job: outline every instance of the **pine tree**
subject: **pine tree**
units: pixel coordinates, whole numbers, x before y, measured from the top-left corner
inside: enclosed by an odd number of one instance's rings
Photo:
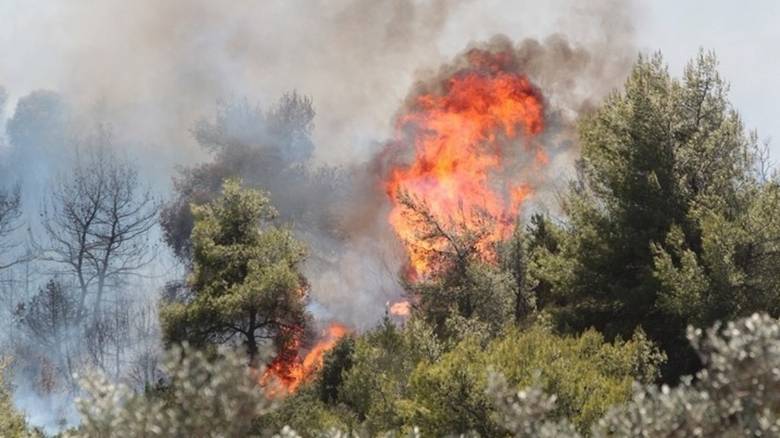
[[[193,207],[195,224],[192,235],[193,249],[193,269],[188,282],[189,293],[162,308],[161,319],[167,341],[188,341],[198,346],[230,343],[239,338],[244,345],[251,362],[256,361],[262,339],[269,339],[281,344],[292,329],[304,328],[307,320],[305,305],[307,294],[307,283],[298,269],[304,258],[304,249],[289,230],[271,225],[276,213],[265,196],[256,190],[242,189],[238,181],[228,181],[224,184],[222,197],[206,205]]]

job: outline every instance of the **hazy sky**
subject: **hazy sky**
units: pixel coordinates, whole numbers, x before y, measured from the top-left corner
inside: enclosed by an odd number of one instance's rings
[[[775,0],[759,0],[742,2],[729,0],[689,1],[669,0],[633,2],[633,23],[635,27],[635,43],[638,49],[644,51],[661,50],[673,74],[679,75],[687,61],[701,48],[714,49],[721,63],[720,71],[723,77],[730,82],[732,102],[742,114],[749,129],[757,129],[761,139],[772,137],[773,162],[780,163],[780,2]],[[469,8],[461,17],[465,24],[460,30],[468,29],[475,37],[484,38],[492,32],[503,32],[517,38],[530,34],[536,37],[555,31],[566,33],[567,28],[554,25],[559,8],[570,2],[553,0],[551,9],[534,9],[531,2],[488,0]],[[475,26],[467,23],[480,21],[489,15],[492,26]],[[506,5],[513,13],[499,13]]]
[[[516,39],[562,33],[576,41],[601,32],[599,21],[578,20],[572,8],[592,3],[573,0],[476,0],[441,15],[447,19],[428,34],[424,28],[436,22],[438,6],[423,6],[408,19],[422,18],[407,41],[370,45],[375,25],[388,15],[388,3],[343,1],[234,1],[228,5],[202,0],[182,1],[108,0],[104,1],[0,0],[0,84],[10,92],[12,101],[36,88],[48,88],[97,100],[106,89],[115,94],[112,109],[119,114],[142,113],[145,119],[127,118],[134,127],[159,143],[180,145],[167,148],[165,162],[193,156],[196,147],[186,146],[188,129],[201,108],[224,94],[238,92],[266,101],[293,87],[313,97],[318,110],[316,142],[327,145],[323,154],[345,160],[370,152],[370,141],[381,140],[417,69],[434,68],[471,42],[502,33]],[[777,118],[780,98],[780,25],[780,2],[769,0],[743,2],[716,0],[704,2],[669,0],[630,2],[633,44],[640,51],[662,50],[675,75],[700,46],[718,52],[723,76],[732,84],[732,100],[745,117],[747,127],[757,129],[761,138],[772,137],[773,157],[780,162],[780,123]],[[359,10],[351,15],[330,13],[343,6]]]
[[[703,2],[663,0],[648,2],[641,20],[637,20],[637,36],[641,49],[661,49],[675,72],[679,72],[686,61],[699,47],[715,50],[721,62],[721,73],[731,84],[732,101],[742,114],[748,127],[757,129],[761,139],[772,137],[773,162],[780,163],[780,2],[773,0],[746,1],[712,0]]]

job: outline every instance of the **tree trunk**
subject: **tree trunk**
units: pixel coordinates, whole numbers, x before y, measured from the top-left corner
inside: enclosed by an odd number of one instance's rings
[[[258,352],[258,348],[257,341],[255,337],[256,323],[256,314],[252,311],[249,318],[249,326],[245,334],[246,340],[247,353],[250,366],[254,366],[257,358]]]

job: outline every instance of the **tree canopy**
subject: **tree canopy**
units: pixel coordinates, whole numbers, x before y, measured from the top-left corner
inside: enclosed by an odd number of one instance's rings
[[[629,335],[639,325],[670,354],[665,374],[670,379],[696,370],[700,363],[686,343],[683,332],[688,323],[705,325],[758,311],[778,314],[778,277],[769,273],[768,266],[779,266],[780,220],[770,212],[780,199],[780,186],[762,172],[760,148],[754,134],[746,133],[740,118],[727,99],[728,85],[719,77],[715,55],[702,51],[686,68],[682,79],[672,78],[660,55],[640,58],[627,79],[624,90],[612,94],[595,112],[580,122],[582,157],[578,166],[578,177],[564,199],[562,224],[557,225],[548,220],[533,226],[530,235],[547,235],[533,250],[533,276],[540,282],[541,300],[555,313],[560,329],[578,330],[596,327],[609,337]]]
[[[193,268],[188,280],[186,296],[165,305],[160,315],[166,339],[170,341],[189,341],[193,344],[202,346],[229,343],[237,339],[245,346],[250,360],[255,360],[259,351],[260,341],[266,339],[284,342],[291,329],[305,326],[307,315],[304,305],[307,297],[307,283],[298,269],[305,256],[304,247],[293,238],[290,230],[271,224],[276,214],[268,199],[258,191],[242,188],[237,180],[229,180],[224,183],[222,196],[208,204],[193,207],[195,222],[192,235],[193,249]]]

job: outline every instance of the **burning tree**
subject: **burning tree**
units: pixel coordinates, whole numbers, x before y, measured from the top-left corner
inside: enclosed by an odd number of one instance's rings
[[[295,392],[303,384],[311,380],[322,367],[326,353],[337,345],[338,341],[350,331],[347,327],[338,323],[331,323],[305,355],[301,355],[302,343],[304,338],[303,327],[291,331],[277,340],[278,347],[278,353],[268,366],[261,378],[260,383],[267,388],[267,392],[273,396],[283,396]]]
[[[423,201],[414,199],[405,193],[400,196],[400,202],[404,207],[403,216],[407,223],[414,225],[414,234],[421,243],[412,247],[416,253],[425,255],[429,269],[423,274],[412,272],[406,282],[406,286],[418,299],[418,307],[422,309],[425,317],[436,327],[439,334],[459,337],[466,332],[495,333],[510,317],[513,311],[513,300],[521,294],[516,293],[519,286],[510,272],[495,264],[499,242],[491,242],[488,237],[498,225],[493,217],[481,210],[474,211],[468,224],[462,221],[449,225],[431,213],[429,206]]]
[[[188,292],[164,307],[161,316],[165,337],[170,341],[188,341],[199,346],[231,343],[238,339],[245,345],[250,363],[256,363],[261,340],[277,340],[277,344],[285,344],[291,334],[295,339],[306,325],[308,317],[305,307],[308,285],[298,268],[305,256],[304,247],[294,238],[289,230],[272,225],[276,212],[262,193],[249,189],[242,189],[238,181],[230,180],[224,183],[222,197],[206,205],[193,207],[195,222],[192,236],[193,250],[193,271],[189,279]]]
[[[162,209],[161,220],[164,240],[188,270],[194,268],[194,216],[190,206],[210,202],[218,198],[224,179],[240,178],[246,187],[260,188],[274,199],[274,218],[294,224],[291,229],[295,236],[326,235],[325,241],[339,240],[334,224],[336,211],[341,211],[339,200],[346,191],[341,187],[347,174],[336,168],[321,168],[314,170],[307,166],[313,147],[310,136],[313,125],[314,109],[310,98],[292,92],[282,96],[277,104],[265,111],[245,100],[219,103],[214,120],[200,120],[194,128],[195,138],[204,149],[214,153],[213,161],[185,169],[174,179],[175,197]],[[281,325],[272,338],[276,355],[259,381],[268,386],[276,386],[280,395],[295,391],[299,385],[308,380],[320,366],[323,354],[347,329],[339,324],[331,324],[320,333],[316,342],[312,342],[315,334],[304,324]],[[168,289],[169,294],[176,295],[182,284],[172,283]],[[314,259],[325,250],[314,241]]]
[[[398,139],[387,147],[386,155],[413,153],[411,163],[392,166],[386,177],[385,187],[393,205],[388,219],[408,252],[410,288],[421,298],[421,304],[439,328],[452,314],[468,319],[476,317],[489,325],[506,319],[497,317],[528,306],[512,306],[512,298],[522,296],[515,291],[519,286],[509,273],[496,268],[500,244],[511,236],[522,204],[534,192],[523,168],[546,164],[548,158],[534,138],[544,130],[544,107],[541,94],[521,72],[521,63],[512,52],[493,52],[475,49],[465,55],[454,68],[444,69],[446,76],[428,84],[422,84],[409,100],[409,108],[398,117]]]
[[[532,191],[522,174],[499,175],[522,160],[522,145],[518,148],[519,134],[525,134],[525,150],[537,149],[530,155],[533,160],[546,161],[545,153],[529,140],[543,131],[544,109],[540,93],[517,69],[517,63],[509,52],[495,53],[475,49],[466,54],[467,66],[456,71],[411,98],[411,106],[398,120],[399,140],[391,144],[388,151],[413,149],[414,156],[410,164],[397,166],[391,169],[385,183],[387,192],[394,204],[388,219],[406,246],[414,273],[419,275],[435,269],[435,259],[448,243],[445,235],[420,238],[417,222],[407,214],[412,201],[424,201],[428,214],[444,227],[462,226],[467,230],[481,232],[473,245],[482,258],[488,260],[495,256],[492,245],[510,235],[520,207]],[[486,216],[494,221],[490,227],[483,227]]]

